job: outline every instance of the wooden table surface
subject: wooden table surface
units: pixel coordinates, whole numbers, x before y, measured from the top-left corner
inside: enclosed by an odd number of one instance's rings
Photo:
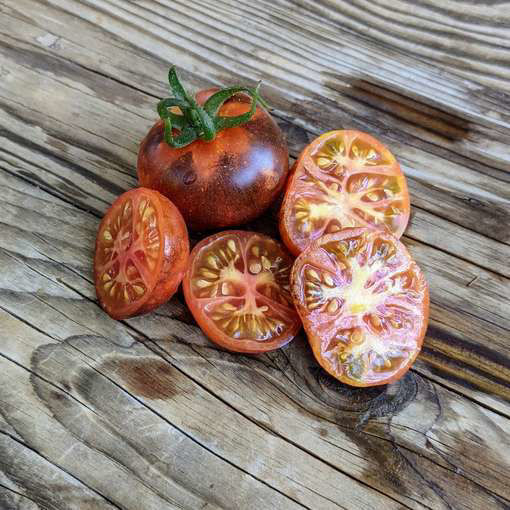
[[[0,510],[89,509],[165,510],[170,509],[510,509],[510,2],[491,0],[321,0],[0,0]],[[321,131],[355,127],[379,137],[397,156],[408,178],[413,203],[412,220],[403,240],[426,273],[431,287],[431,320],[422,353],[412,370],[399,383],[372,389],[351,389],[328,377],[315,363],[303,333],[284,349],[253,358],[220,351],[204,337],[183,303],[182,293],[150,315],[115,323],[98,306],[92,281],[91,266],[96,229],[105,210],[119,194],[135,185],[138,144],[156,119],[155,103],[167,94],[166,74],[171,63],[176,64],[184,81],[193,88],[263,81],[263,93],[288,138],[292,158]],[[251,227],[276,235],[276,207]]]

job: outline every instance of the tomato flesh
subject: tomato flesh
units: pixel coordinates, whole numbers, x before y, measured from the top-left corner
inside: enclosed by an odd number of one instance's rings
[[[406,227],[409,219],[410,205],[406,181],[398,163],[390,151],[374,138],[359,131],[340,130],[323,134],[306,147],[296,162],[288,184],[280,216],[280,229],[283,240],[291,252],[297,255],[311,242],[325,234],[337,232],[344,228],[371,226],[375,228],[385,228],[400,238]]]
[[[265,108],[257,107],[255,114],[248,122],[239,126],[219,131],[213,141],[198,140],[183,148],[177,149],[170,147],[164,140],[163,124],[160,120],[154,125],[140,145],[137,167],[140,185],[157,190],[174,202],[183,215],[189,228],[194,230],[220,228],[242,224],[255,218],[268,208],[283,188],[288,172],[288,150],[285,136]],[[219,112],[223,116],[236,116],[250,111],[251,98],[243,94],[237,94],[223,104]],[[202,105],[216,89],[208,89],[197,94],[197,102]]]
[[[118,198],[107,212],[100,225],[97,236],[94,264],[94,271],[96,291],[100,304],[108,314],[117,319],[122,319],[150,311],[169,299],[175,292],[183,276],[189,252],[189,243],[186,227],[183,219],[176,207],[166,198],[157,192],[143,188],[139,188],[125,193]]]
[[[340,381],[355,386],[371,386],[389,383],[399,378],[410,368],[421,348],[427,325],[429,309],[429,291],[424,275],[410,256],[403,244],[389,233],[364,227],[346,229],[338,233],[326,235],[311,244],[296,260],[291,276],[293,297],[315,356],[321,366]]]
[[[190,262],[183,283],[185,299],[196,321],[207,336],[214,342],[226,349],[237,352],[254,353],[269,351],[285,345],[295,336],[302,325],[292,303],[289,281],[292,259],[278,242],[262,234],[240,231],[227,231],[206,238],[191,251]]]

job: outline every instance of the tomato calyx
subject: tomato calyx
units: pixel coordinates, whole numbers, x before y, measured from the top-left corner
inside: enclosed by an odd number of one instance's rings
[[[267,109],[267,105],[259,93],[260,81],[255,88],[237,86],[221,89],[215,93],[201,106],[188,94],[178,79],[175,66],[171,66],[168,77],[171,90],[175,96],[159,101],[157,108],[158,113],[164,124],[164,141],[173,148],[183,148],[198,139],[212,141],[220,130],[235,127],[247,122],[254,116],[258,102]],[[250,111],[233,117],[218,115],[218,111],[225,102],[239,92],[247,93],[252,99]],[[175,113],[170,109],[180,108],[181,114]],[[174,136],[174,129],[178,130],[179,134]]]

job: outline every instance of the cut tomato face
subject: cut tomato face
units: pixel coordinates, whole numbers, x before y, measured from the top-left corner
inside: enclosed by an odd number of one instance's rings
[[[292,253],[297,255],[307,247],[309,243],[325,234],[337,232],[344,228],[366,226],[387,229],[398,238],[403,234],[409,220],[410,204],[406,181],[398,163],[389,150],[376,139],[365,133],[349,130],[339,130],[326,133],[315,140],[305,148],[294,165],[293,174],[288,183],[280,215],[280,231],[285,244]]]
[[[116,319],[122,319],[148,312],[169,299],[176,291],[185,271],[189,252],[189,244],[187,231],[183,218],[177,209],[166,197],[155,191],[143,188],[138,188],[122,194],[108,210],[100,225],[97,237],[94,264],[94,272],[96,291],[100,304],[109,315]]]
[[[198,243],[192,251],[188,268],[183,281],[183,288],[186,302],[199,326],[210,339],[222,347],[231,351],[249,353],[258,353],[273,350],[287,344],[299,331],[301,323],[292,303],[289,279],[293,260],[278,242],[262,234],[240,231],[226,231],[209,237]]]
[[[326,235],[311,244],[296,260],[291,275],[293,298],[315,356],[324,369],[342,382],[355,386],[372,386],[386,384],[400,378],[410,368],[421,348],[428,322],[429,308],[429,290],[423,274],[402,243],[389,233],[364,227],[346,229],[339,233]]]

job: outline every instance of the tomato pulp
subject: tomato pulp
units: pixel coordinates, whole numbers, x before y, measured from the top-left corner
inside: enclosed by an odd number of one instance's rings
[[[186,266],[189,253],[189,242],[185,223],[177,208],[165,197],[153,190],[138,188],[123,194],[113,203],[100,224],[97,236],[94,264],[94,273],[96,292],[101,305],[109,315],[116,319],[122,319],[148,312],[165,302],[175,293],[182,279]]]
[[[186,302],[199,326],[212,341],[228,350],[247,353],[259,353],[275,349],[288,343],[299,331],[301,323],[292,303],[289,278],[292,263],[292,259],[278,242],[260,233],[237,231],[226,231],[209,237],[198,243],[192,251],[188,268],[183,281],[183,288]]]
[[[389,150],[376,139],[365,133],[349,130],[340,130],[326,133],[315,140],[304,149],[295,164],[286,191],[280,214],[280,230],[283,241],[293,254],[298,255],[309,243],[325,234],[337,232],[344,228],[363,226],[371,226],[375,228],[386,228],[398,238],[402,235],[409,221],[410,205],[406,181],[398,163]]]
[[[423,274],[401,242],[387,232],[365,227],[346,229],[338,233],[326,235],[311,244],[296,260],[291,275],[293,298],[315,356],[323,368],[342,382],[355,386],[371,386],[389,383],[399,378],[410,368],[421,348],[427,326],[429,311],[429,290]]]
[[[225,227],[244,223],[253,219],[267,209],[283,188],[288,172],[288,150],[285,137],[276,123],[264,108],[257,106],[255,113],[249,121],[241,125],[218,132],[214,141],[197,140],[185,147],[177,149],[169,146],[164,139],[164,127],[162,121],[156,123],[141,144],[137,164],[140,185],[157,190],[174,202],[184,216],[188,227],[195,230]],[[222,105],[219,112],[222,116],[233,117],[250,111],[251,98],[244,94],[236,94]],[[202,104],[218,89],[209,89],[198,93],[196,97],[197,103]]]

